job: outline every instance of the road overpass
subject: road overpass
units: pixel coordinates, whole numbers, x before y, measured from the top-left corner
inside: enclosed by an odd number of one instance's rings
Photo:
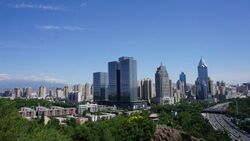
[[[221,103],[223,104],[218,104],[212,107],[208,108],[203,111],[203,116],[207,119],[208,119],[211,125],[217,130],[225,131],[229,133],[230,136],[233,141],[238,140],[246,141],[250,141],[250,135],[246,132],[240,129],[238,126],[231,122],[231,118],[226,116],[225,114],[227,109],[229,105],[229,103]]]

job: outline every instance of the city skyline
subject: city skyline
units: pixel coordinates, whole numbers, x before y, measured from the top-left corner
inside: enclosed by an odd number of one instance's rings
[[[209,68],[209,75],[215,82],[221,80],[233,84],[241,83],[250,81],[250,66],[247,65],[250,58],[248,54],[250,50],[249,46],[250,16],[249,1],[233,2],[235,1],[206,1],[201,2],[194,0],[187,2],[163,1],[153,2],[148,0],[141,2],[140,0],[120,1],[118,2],[113,0],[103,1],[93,1],[77,0],[73,2],[66,1],[62,2],[47,0],[42,1],[20,0],[7,1],[2,0],[0,4],[0,46],[1,65],[0,70],[0,80],[44,80],[52,82],[60,82],[72,84],[90,82],[92,82],[92,73],[97,71],[108,72],[107,63],[121,56],[132,56],[137,60],[138,80],[140,80],[148,77],[154,79],[155,70],[161,62],[166,66],[171,80],[176,83],[181,72],[186,74],[187,83],[194,83],[197,77],[197,64],[201,57],[204,57]]]

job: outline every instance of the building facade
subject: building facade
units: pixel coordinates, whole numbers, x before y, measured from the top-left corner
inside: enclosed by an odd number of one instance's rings
[[[138,96],[140,100],[145,100],[149,103],[151,103],[151,99],[153,98],[153,84],[151,79],[150,78],[146,78],[138,82]]]
[[[109,84],[108,88],[109,90],[109,101],[114,101],[112,102],[120,101],[120,63],[117,61],[112,61],[114,62],[109,62],[108,65],[108,72]]]
[[[131,57],[121,57],[120,59],[119,57],[120,65],[120,73],[121,87],[120,85],[121,94],[120,101],[125,102],[133,102],[138,101],[137,86],[137,64],[136,60],[135,60]]]
[[[67,98],[68,102],[74,103],[78,103],[82,102],[82,96],[80,92],[71,92],[69,93],[68,94],[68,100]]]
[[[85,101],[89,101],[93,100],[92,86],[92,84],[88,83],[86,83],[84,89],[83,100]]]
[[[179,75],[179,80],[183,82],[184,84],[185,93],[188,91],[187,86],[186,78],[186,74],[184,72],[180,72],[182,73]]]
[[[137,77],[137,62],[131,57],[122,57],[117,61],[110,62],[108,63],[109,75],[109,101],[124,102],[129,102],[138,101],[138,96],[137,92],[138,88]]]
[[[206,64],[204,59],[202,58],[201,57],[198,67],[198,77],[196,81],[196,99],[203,100],[208,100],[209,96],[209,84],[208,77],[209,79],[208,74],[208,68]]]
[[[163,104],[167,103],[166,100],[168,100],[171,96],[171,91],[170,82],[167,70],[166,71],[166,67],[161,64],[157,69],[156,73],[155,74],[155,79],[156,95],[156,102],[159,104]]]
[[[94,100],[95,102],[100,101],[108,101],[108,92],[107,94],[108,86],[108,73],[104,72],[95,72],[97,73],[93,73],[93,84],[94,96]]]
[[[47,92],[47,88],[44,86],[40,86],[39,88],[39,92],[38,93],[39,97],[44,98],[46,97]]]

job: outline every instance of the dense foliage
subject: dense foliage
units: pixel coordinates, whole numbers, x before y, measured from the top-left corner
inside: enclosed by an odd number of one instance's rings
[[[40,99],[17,99],[13,100],[15,101],[16,108],[18,108],[18,109],[22,107],[35,107],[41,105],[39,106],[49,107],[54,106],[58,106],[66,108],[71,107],[75,107],[76,105],[72,103],[66,103],[58,101],[54,102],[52,102]]]
[[[67,141],[71,139],[64,135],[63,136],[62,132],[56,130],[52,128],[49,128],[45,126],[37,121],[34,121],[30,122],[25,119],[24,119],[19,115],[16,103],[13,101],[6,100],[0,99],[0,141],[42,141],[46,140],[47,141],[56,141],[54,140]]]
[[[234,99],[230,102],[229,107],[227,111],[231,116],[241,118],[250,118],[250,96],[249,98],[241,99]],[[238,105],[238,116],[237,114],[236,105]]]
[[[18,99],[13,101],[4,99],[0,99],[0,140],[9,141],[15,140],[22,141],[41,141],[45,140],[52,141],[102,141],[147,141],[151,139],[155,131],[155,123],[149,119],[148,120],[149,113],[145,112],[141,114],[133,115],[128,117],[124,116],[118,116],[110,120],[103,120],[96,122],[89,122],[83,125],[76,124],[75,119],[67,119],[67,125],[59,125],[57,120],[55,118],[51,118],[50,122],[45,126],[41,120],[37,119],[38,120],[29,121],[21,117],[18,112],[19,108],[25,106],[30,107],[34,107],[39,105],[47,107],[54,105],[65,107],[72,106],[67,104],[57,102],[53,103],[42,100],[28,100]],[[184,101],[177,105],[164,105],[153,106],[150,112],[159,113],[160,117],[158,124],[164,124],[184,131],[198,138],[203,138],[208,141],[225,141],[230,140],[227,134],[222,132],[216,131],[212,128],[208,121],[204,119],[200,113],[211,104],[197,101],[190,102]],[[177,111],[178,115],[174,115]]]
[[[230,102],[228,110],[227,109],[228,114],[235,118],[234,123],[238,124],[241,128],[249,133],[250,133],[250,125],[248,124],[247,123],[244,119],[246,118],[250,118],[250,98],[247,98],[243,99],[234,99],[231,101]],[[238,105],[238,115],[237,112],[236,105]]]
[[[63,125],[59,125],[57,120],[54,118],[52,118],[48,125],[44,126],[40,120],[27,121],[27,120],[22,118],[18,113],[18,107],[23,106],[37,106],[37,101],[41,105],[48,106],[52,103],[38,100],[24,101],[26,100],[18,100],[12,101],[8,100],[0,99],[0,141],[11,141],[15,140],[22,141],[71,141],[116,141],[116,140],[123,141],[146,141],[151,139],[153,135],[155,130],[155,126],[153,122],[149,119],[147,114],[133,115],[129,117],[123,116],[119,116],[114,118],[110,120],[104,120],[96,122],[91,122],[81,125],[76,124],[75,119],[69,119],[67,122],[67,126]]]
[[[139,120],[135,121],[129,122],[127,117],[121,116],[117,116],[119,117],[114,118],[111,120],[107,120],[95,122],[88,123],[84,125],[80,126],[76,126],[73,131],[70,135],[72,139],[78,141],[82,140],[99,141],[99,140],[106,141],[117,141],[115,140],[122,141],[148,141],[152,138],[154,131],[155,128],[153,123],[145,117]],[[69,127],[65,127],[64,129],[64,133],[65,132],[71,131],[72,127],[73,126]]]
[[[209,105],[210,104],[198,101],[189,102],[187,101],[182,101],[180,104],[176,105],[161,105],[152,107],[152,112],[159,113],[160,117],[158,124],[165,124],[172,127],[182,130],[190,134],[195,137],[204,139],[207,141],[215,141],[213,140],[222,141],[226,141],[230,140],[230,139],[227,133],[222,132],[214,130],[207,120],[202,117],[201,113],[203,109],[208,107]],[[174,113],[177,112],[177,115]]]

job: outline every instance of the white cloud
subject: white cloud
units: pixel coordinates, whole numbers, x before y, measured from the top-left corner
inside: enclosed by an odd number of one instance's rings
[[[17,76],[6,74],[0,74],[0,81],[5,80],[19,80],[34,81],[45,81],[53,83],[65,83],[65,80],[60,79],[50,74],[42,73],[41,74],[35,75],[18,76]]]
[[[44,5],[40,4],[36,5],[38,4],[26,3],[20,3],[18,4],[8,4],[9,7],[19,9],[26,9],[24,8],[31,9],[35,9],[46,10],[57,11],[61,11],[65,10],[65,8],[61,6]]]
[[[11,77],[7,74],[0,74],[0,80],[9,80],[10,78]]]
[[[52,30],[60,30],[75,31],[80,31],[85,30],[85,28],[77,26],[60,26],[50,25],[47,25],[43,26],[34,26],[39,29]]]

